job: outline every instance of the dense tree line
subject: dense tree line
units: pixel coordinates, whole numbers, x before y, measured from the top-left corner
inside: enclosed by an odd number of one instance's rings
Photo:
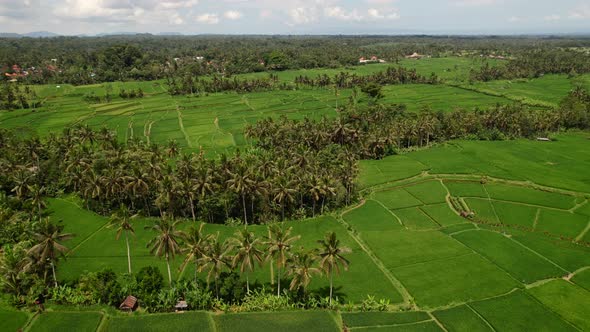
[[[278,120],[271,118],[260,121],[246,129],[247,134],[256,139],[259,147],[279,146],[288,150],[292,148],[291,144],[304,144],[320,150],[337,143],[360,159],[377,159],[407,148],[428,146],[432,142],[463,138],[485,140],[499,140],[526,137],[530,138],[564,129],[590,129],[590,97],[585,89],[578,87],[571,91],[556,110],[534,110],[519,104],[509,105],[498,105],[490,109],[460,110],[449,112],[438,112],[428,109],[417,112],[409,112],[404,105],[377,105],[367,108],[356,108],[353,103],[341,111],[340,116],[334,120],[324,119],[317,121],[306,119],[302,121],[290,120],[285,117]]]
[[[35,108],[41,106],[42,103],[39,99],[34,89],[28,86],[22,86],[16,82],[11,82],[3,81],[0,90],[0,110],[11,110],[18,109]]]
[[[531,78],[537,78],[547,74],[566,74],[573,76],[580,74],[590,73],[590,54],[573,50],[556,48],[558,49],[543,49],[522,51],[514,54],[512,58],[504,65],[500,66],[491,66],[487,63],[477,70],[471,70],[470,77],[472,80],[483,81],[488,81],[500,79]]]
[[[537,50],[590,46],[590,39],[583,37],[543,37],[395,36],[167,36],[137,35],[133,36],[31,38],[0,38],[0,65],[9,68],[16,64],[30,72],[26,79],[27,83],[62,83],[87,84],[120,80],[151,80],[163,78],[170,72],[176,72],[180,78],[188,74],[195,76],[214,74],[226,75],[271,70],[338,67],[357,65],[359,57],[375,55],[383,59],[394,61],[414,52],[436,56],[459,54],[465,50],[484,55],[496,53],[500,50],[509,54]]]
[[[383,85],[419,83],[428,84],[435,84],[439,82],[438,77],[433,73],[427,78],[417,73],[415,69],[408,69],[400,67],[391,67],[373,74],[362,76],[345,72],[338,73],[333,76],[322,74],[312,78],[301,75],[296,77],[292,83],[281,82],[276,74],[270,73],[267,78],[241,79],[237,77],[227,78],[216,75],[205,78],[194,77],[189,74],[182,77],[167,76],[168,92],[172,95],[190,94],[194,95],[230,91],[241,93],[246,93],[258,91],[285,90],[291,90],[305,87],[318,88],[333,87],[337,89],[351,88],[371,84]]]

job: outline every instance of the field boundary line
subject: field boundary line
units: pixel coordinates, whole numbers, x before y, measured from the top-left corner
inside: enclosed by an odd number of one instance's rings
[[[587,205],[589,201],[587,200],[589,199],[586,199],[581,203],[576,204],[573,208],[570,209],[570,212],[576,213],[574,212],[583,206],[586,205]]]
[[[472,307],[468,304],[470,303],[465,303],[466,306],[478,317],[493,331],[497,331],[489,321],[478,312]]]
[[[496,222],[499,223],[501,223],[500,219],[497,213],[491,197],[485,185],[482,185],[483,188],[485,192],[488,197],[487,199],[491,206],[493,211],[496,218]]]
[[[590,230],[590,217],[587,219],[589,220],[587,225],[584,230],[582,230],[580,234],[575,238],[575,241],[579,242]]]
[[[495,266],[500,270],[506,274],[510,279],[514,280],[517,284],[518,285],[523,285],[523,289],[525,284],[517,279],[505,269],[493,261],[486,257],[481,254],[465,244],[454,237],[449,235],[450,238],[459,243],[478,256],[489,263]],[[483,231],[480,229],[478,229],[478,231]]]
[[[391,210],[384,205],[381,201],[373,199],[370,199],[376,202],[389,212],[396,220],[397,218],[397,220],[401,226],[407,229],[407,228],[399,217]]]
[[[347,232],[357,243],[360,247],[369,257],[377,267],[385,276],[389,280],[392,285],[401,295],[403,300],[403,304],[412,306],[412,309],[419,309],[415,303],[412,296],[402,283],[396,278],[390,270],[386,268],[382,261],[378,258],[370,248],[360,237],[350,230],[352,227],[342,217],[341,213],[337,219],[337,221],[345,226]]]
[[[190,140],[190,137],[186,131],[184,127],[182,116],[182,113],[178,104],[177,102],[176,104],[176,108],[178,119],[180,129],[184,136],[189,148],[193,148],[192,144]]]
[[[435,262],[444,261],[453,259],[467,256],[475,254],[472,252],[467,252],[458,255],[448,256],[431,259],[423,261],[399,265],[394,267],[395,269],[404,268],[410,267],[422,264],[434,263]]]
[[[427,319],[429,320],[424,320],[416,322],[404,323],[400,324],[396,324],[374,325],[369,325],[352,327],[348,327],[349,330],[364,330],[377,328],[398,327],[403,327],[417,325],[426,323],[436,321],[432,319]],[[444,331],[447,331],[445,327]]]
[[[525,206],[549,210],[551,210],[563,212],[567,212],[573,214],[575,214],[569,210],[571,209],[563,209],[559,208],[540,205],[522,202],[501,199],[495,198],[490,197],[488,198],[473,196],[463,196],[460,198],[472,199],[487,200],[491,202],[511,203],[512,204]]]
[[[543,255],[536,251],[523,244],[511,236],[510,237],[505,235],[503,236],[531,252],[550,263],[563,271],[567,273],[568,273],[572,272],[566,269],[561,266]],[[501,234],[503,233],[498,233]]]
[[[422,209],[425,206],[427,206],[427,205],[423,205],[423,206],[419,206],[417,207],[419,211],[433,222],[437,225],[440,227],[438,228],[443,228],[443,226],[439,223],[426,212]]]
[[[537,209],[535,217],[532,228],[534,232],[536,230],[540,216],[541,212],[541,208],[537,208]]]
[[[207,315],[209,323],[209,324],[214,332],[217,331],[217,326],[214,319],[213,318],[212,313],[208,312],[207,311]]]
[[[439,321],[438,320],[432,313],[433,312],[428,311],[427,314],[431,317],[432,321],[434,321],[443,331],[448,332],[447,328]]]
[[[547,306],[542,302],[534,296],[525,291],[524,292],[526,296],[527,296],[537,303],[550,312],[551,312],[561,319],[563,322],[572,327],[576,330],[580,331],[584,331],[581,329],[576,325],[568,320],[560,314],[551,308]]]

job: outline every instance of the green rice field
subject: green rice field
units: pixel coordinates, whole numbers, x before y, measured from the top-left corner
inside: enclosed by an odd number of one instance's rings
[[[174,330],[223,331],[342,331],[345,326],[347,331],[585,331],[590,329],[590,132],[564,132],[555,134],[550,142],[522,139],[507,141],[480,141],[458,140],[377,160],[361,161],[358,182],[362,197],[351,206],[313,219],[285,221],[285,227],[293,227],[293,235],[302,235],[294,247],[312,249],[327,232],[335,231],[342,244],[353,251],[347,256],[351,269],[334,277],[335,296],[344,304],[360,305],[368,296],[388,302],[387,312],[303,311],[241,313],[193,312],[150,315],[140,313],[126,315],[105,311],[69,311],[58,309],[35,315],[0,307],[0,331],[13,331],[23,328],[27,331],[149,331]],[[126,101],[116,98],[112,103],[95,105],[82,102],[85,92],[103,93],[105,86],[38,86],[36,91],[47,100],[40,109],[0,113],[0,127],[18,129],[30,134],[46,135],[77,123],[116,129],[121,140],[135,135],[161,144],[171,139],[178,141],[186,152],[202,148],[214,154],[249,144],[242,134],[244,126],[265,117],[286,115],[294,119],[336,116],[334,91],[315,89],[244,94],[214,94],[197,98],[168,96],[163,82],[113,83],[114,89],[140,87],[148,94],[143,99]],[[470,109],[520,101],[550,107],[557,104],[575,82],[565,76],[550,75],[537,79],[514,82],[500,81],[477,84],[469,89],[458,87],[468,81],[469,69],[479,61],[460,57],[401,61],[403,66],[416,68],[423,76],[435,71],[446,84],[385,86],[383,103],[407,103],[413,112],[428,106],[436,110]],[[52,219],[64,225],[64,231],[77,234],[64,244],[71,249],[56,270],[60,282],[74,281],[84,271],[95,272],[108,267],[121,274],[127,271],[125,240],[116,241],[114,230],[106,227],[109,218],[88,211],[75,197],[63,196],[47,200]],[[153,257],[145,245],[154,235],[143,227],[153,223],[154,219],[135,219],[135,236],[130,239],[132,270],[154,265],[165,274],[166,263]],[[239,229],[230,226],[206,224],[205,231],[227,239]],[[290,81],[297,75],[335,74],[338,70],[288,71],[280,73],[280,80]],[[326,297],[329,284],[327,278],[313,277],[308,290]],[[172,261],[172,278],[178,280],[194,274],[192,266],[181,272],[181,256]],[[270,285],[270,272],[267,265],[255,270],[249,281]],[[386,68],[387,64],[355,68],[355,73],[364,75]],[[259,237],[267,233],[264,225],[247,226]],[[342,91],[338,103],[345,100],[351,91]],[[584,76],[575,78],[585,84],[590,80]],[[182,228],[190,227],[193,221],[184,221]]]

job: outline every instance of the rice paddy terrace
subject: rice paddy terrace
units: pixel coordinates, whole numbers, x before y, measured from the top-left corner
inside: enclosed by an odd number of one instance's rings
[[[117,131],[121,140],[136,137],[155,142],[164,143],[174,139],[187,151],[195,151],[202,148],[209,153],[223,152],[247,144],[243,131],[245,125],[270,116],[274,117],[285,115],[293,119],[331,117],[336,116],[337,103],[345,103],[352,92],[349,90],[340,91],[337,97],[332,89],[303,89],[295,91],[275,91],[243,94],[221,93],[198,97],[168,95],[165,81],[99,84],[85,86],[55,85],[34,86],[37,94],[43,101],[43,106],[33,110],[22,110],[0,113],[0,127],[17,129],[24,133],[44,135],[50,132],[59,132],[65,127],[81,124],[87,124],[98,129],[104,126]],[[418,111],[426,106],[434,110],[450,111],[459,108],[465,109],[484,108],[499,104],[508,104],[518,102],[543,107],[555,107],[574,85],[590,86],[590,77],[584,75],[571,80],[563,75],[550,75],[535,80],[507,81],[497,81],[472,85],[468,83],[469,70],[481,65],[480,61],[463,58],[431,58],[418,61],[404,60],[399,65],[416,68],[420,74],[427,76],[434,72],[443,80],[444,84],[434,85],[396,85],[384,87],[384,104],[406,104],[410,110]],[[386,69],[391,64],[376,64],[352,68],[285,71],[278,73],[280,81],[292,82],[296,76],[303,75],[314,77],[320,74],[332,75],[344,71],[360,75],[366,75]],[[84,100],[86,94],[105,95],[109,84],[112,89],[113,100],[108,103],[93,104]],[[132,90],[140,88],[145,92],[145,98],[129,100],[118,98],[120,89]],[[250,78],[267,76],[266,72],[239,76]]]
[[[0,308],[0,330],[52,331],[60,328],[81,331],[127,331],[141,329],[187,329],[203,331],[304,331],[393,331],[590,331],[590,132],[573,132],[556,135],[551,142],[524,140],[492,142],[453,141],[430,148],[374,161],[362,161],[359,184],[363,189],[363,201],[347,209],[313,219],[287,222],[302,239],[296,244],[310,249],[328,231],[335,231],[343,244],[351,248],[349,271],[335,277],[335,293],[343,302],[359,303],[369,296],[389,301],[389,312],[361,312],[295,311],[275,313],[218,314],[205,312],[126,316],[100,307],[81,310],[56,306],[37,316]],[[96,105],[80,103],[85,90],[97,90],[105,87],[37,87],[47,100],[42,109],[0,114],[0,127],[22,128],[42,134],[78,123],[117,128],[121,138],[138,135],[160,142],[175,138],[187,150],[203,147],[218,152],[247,144],[241,133],[243,125],[266,116],[317,117],[335,115],[336,96],[329,89],[245,94],[220,94],[197,98],[169,97],[162,82],[115,83],[115,87],[141,87],[148,94],[143,100]],[[435,86],[415,85],[385,87],[385,102],[407,103],[415,111],[426,105],[442,110],[479,107],[498,103],[521,102],[542,107],[556,105],[575,83],[589,84],[589,77],[577,77],[578,83],[564,76],[548,76],[535,80],[515,82],[501,81],[468,85],[465,78],[472,60],[458,59],[433,59],[405,64],[426,73],[436,71],[447,83]],[[98,271],[107,266],[123,274],[128,266],[124,242],[115,240],[115,230],[106,227],[108,219],[83,209],[77,198],[68,196],[49,200],[54,220],[62,220],[65,230],[78,235],[65,244],[71,249],[58,271],[59,280],[72,280],[85,271]],[[151,235],[140,225],[131,241],[134,268],[156,264],[164,272],[165,262],[154,259],[145,245]],[[237,229],[221,225],[205,225],[205,230],[229,238]],[[329,281],[316,277],[309,286],[312,291],[325,291]],[[173,262],[173,278],[194,273],[190,267],[181,272],[179,258]],[[270,282],[267,268],[257,270],[251,277],[261,283]],[[248,226],[255,234],[264,236],[265,226]],[[280,79],[289,80],[294,73],[284,72]],[[379,65],[360,70],[377,70]],[[341,100],[351,91],[342,91]],[[152,223],[147,218],[136,223]]]
[[[221,315],[202,313],[124,316],[98,308],[82,312],[72,312],[57,307],[35,318],[12,316],[8,319],[18,326],[26,324],[31,331],[51,330],[72,320],[80,330],[126,331],[138,326],[193,328],[199,324],[202,330],[230,331],[247,326],[254,329],[338,331],[345,325],[351,330],[400,331],[501,331],[524,330],[571,331],[590,329],[590,180],[583,170],[590,166],[590,150],[586,149],[590,133],[569,133],[558,135],[553,143],[522,140],[503,142],[457,141],[429,149],[362,163],[361,185],[365,188],[363,201],[347,210],[314,219],[287,222],[302,239],[298,245],[311,248],[327,230],[335,231],[343,243],[352,249],[350,270],[335,278],[336,294],[345,302],[359,303],[368,296],[390,300],[390,312],[344,312],[337,314],[323,311],[270,313],[226,314]],[[98,271],[107,266],[123,274],[127,268],[124,243],[115,240],[115,230],[107,228],[108,219],[84,210],[72,196],[50,200],[50,207],[56,220],[63,220],[65,230],[79,235],[66,244],[72,249],[59,269],[59,279],[72,279],[85,271]],[[145,245],[151,235],[138,225],[132,248],[134,268],[155,264],[164,272],[166,263],[153,259]],[[234,228],[221,225],[206,225],[206,230],[227,238],[235,232]],[[257,269],[251,278],[263,283],[269,283],[269,270]],[[180,262],[178,258],[173,265],[174,279],[195,273],[189,269],[179,272]],[[319,291],[328,287],[324,278],[315,278],[309,289]],[[266,229],[261,226],[249,226],[256,234],[263,235]],[[150,220],[137,220],[147,224]]]

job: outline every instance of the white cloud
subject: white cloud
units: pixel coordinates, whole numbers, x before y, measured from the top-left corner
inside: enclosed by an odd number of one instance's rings
[[[361,21],[364,17],[360,15],[356,9],[352,9],[354,10],[348,12],[341,7],[336,6],[338,7],[331,7],[325,8],[324,13],[324,15],[330,18],[334,18],[335,19],[348,21],[350,20],[357,21]]]
[[[543,19],[546,21],[559,21],[561,18],[561,16],[556,14],[552,14],[552,15],[545,16]]]
[[[205,13],[196,17],[197,22],[205,24],[218,24],[220,20],[219,21],[219,16],[216,14],[209,13]]]
[[[495,4],[499,1],[497,0],[454,0],[452,1],[453,5],[461,7],[470,7],[483,6],[487,6]]]
[[[235,20],[239,19],[243,17],[243,15],[241,12],[233,10],[229,10],[231,11],[227,11],[224,13],[224,17],[231,20]]]
[[[380,10],[375,8],[371,8],[367,11],[369,18],[380,20],[383,19],[391,20],[395,20],[400,18],[400,15],[395,10],[391,9]]]
[[[521,18],[517,16],[512,16],[508,18],[508,22],[514,23],[522,21],[522,18]]]
[[[569,18],[574,19],[590,19],[590,5],[588,4],[581,4],[572,11],[570,13]]]

